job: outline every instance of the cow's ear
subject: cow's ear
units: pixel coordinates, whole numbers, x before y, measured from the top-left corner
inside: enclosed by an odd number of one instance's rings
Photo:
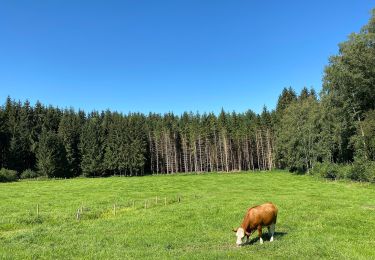
[[[234,232],[238,232],[236,231],[238,230],[233,228],[232,231]]]

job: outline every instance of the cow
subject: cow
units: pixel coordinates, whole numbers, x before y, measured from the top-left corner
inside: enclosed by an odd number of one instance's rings
[[[246,243],[248,242],[251,234],[256,230],[258,230],[258,234],[260,242],[260,244],[263,244],[262,233],[262,227],[268,227],[268,233],[270,237],[270,242],[274,241],[273,240],[273,236],[275,231],[275,226],[277,218],[278,209],[273,203],[270,202],[260,205],[249,208],[246,214],[240,227],[232,231],[236,232],[237,240],[236,242],[237,246],[243,245],[243,239],[246,235]]]

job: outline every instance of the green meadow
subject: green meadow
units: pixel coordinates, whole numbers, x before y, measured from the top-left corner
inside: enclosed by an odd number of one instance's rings
[[[273,258],[293,259],[310,258],[336,258],[375,259],[375,186],[371,184],[326,181],[308,176],[293,175],[282,171],[265,172],[222,173],[184,175],[180,174],[139,177],[84,178],[61,180],[29,180],[12,183],[0,183],[0,259],[138,259],[142,258],[157,259],[178,259]],[[240,247],[235,246],[235,236],[231,229],[239,226],[248,207],[268,201],[275,203],[279,209],[278,221],[276,228],[275,242],[269,243],[265,227],[263,234],[266,243],[260,245],[254,233],[250,244]]]

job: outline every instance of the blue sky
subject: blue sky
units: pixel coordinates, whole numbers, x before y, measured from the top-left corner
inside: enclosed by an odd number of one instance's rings
[[[298,90],[305,86],[320,90],[323,71],[330,55],[338,52],[337,44],[346,39],[347,35],[360,29],[368,20],[375,2],[363,0],[329,1],[291,1],[261,0],[253,1],[187,0],[79,1],[57,0],[31,1],[4,0],[0,2],[0,97],[3,104],[7,95],[15,99],[36,101],[61,107],[81,108],[87,111],[109,109],[124,112],[165,112],[172,111],[179,114],[184,111],[219,112],[222,107],[226,110],[242,112],[248,109],[260,112],[265,105],[272,110],[283,87],[290,86]]]

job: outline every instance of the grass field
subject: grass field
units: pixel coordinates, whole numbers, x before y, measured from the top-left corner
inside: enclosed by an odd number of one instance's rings
[[[55,259],[90,258],[102,259],[119,258],[155,258],[212,259],[252,257],[289,258],[347,258],[366,259],[375,258],[375,185],[343,182],[328,182],[310,177],[274,171],[267,173],[246,173],[154,176],[125,178],[118,177],[95,179],[50,180],[40,181],[23,181],[12,183],[0,184],[0,259],[9,259],[51,258]],[[274,202],[280,208],[274,243],[268,242],[266,229],[264,229],[265,244],[261,245],[255,240],[256,234],[252,235],[253,243],[242,247],[236,247],[234,233],[230,230],[239,225],[247,208],[252,205],[268,201]],[[77,221],[77,209],[82,207],[82,213]],[[37,204],[39,204],[39,216],[37,216]],[[116,216],[114,212],[114,204],[116,204]]]

